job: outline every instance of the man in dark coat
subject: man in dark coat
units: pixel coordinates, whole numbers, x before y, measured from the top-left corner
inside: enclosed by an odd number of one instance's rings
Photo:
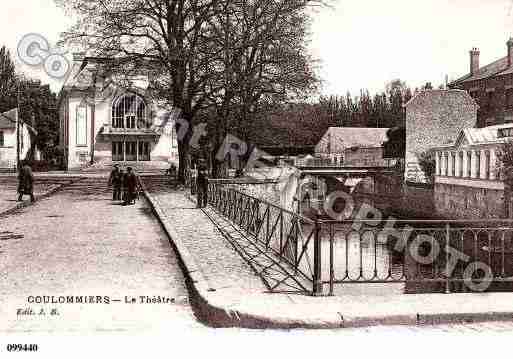
[[[127,167],[127,172],[124,177],[124,185],[126,192],[125,202],[124,203],[125,205],[130,204],[134,204],[135,202],[136,197],[137,185],[138,184],[136,175],[133,172],[131,167]]]
[[[31,202],[34,202],[35,200],[33,192],[33,187],[34,177],[31,168],[27,162],[23,162],[19,170],[18,177],[19,184],[18,185],[18,195],[19,193],[18,201],[23,201],[23,195],[29,195]]]
[[[113,201],[121,200],[121,194],[122,178],[123,176],[120,170],[118,165],[116,164],[111,172],[108,182],[108,186],[112,186],[113,194]]]
[[[197,185],[197,206],[198,208],[202,208],[206,207],[207,203],[208,185],[208,180],[206,168],[204,166],[200,166],[198,170],[198,173],[196,181]]]

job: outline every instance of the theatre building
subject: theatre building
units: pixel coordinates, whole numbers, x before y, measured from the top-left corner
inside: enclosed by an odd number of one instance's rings
[[[59,97],[60,137],[60,145],[64,151],[65,163],[68,169],[84,168],[93,165],[109,165],[115,162],[146,162],[150,161],[171,162],[178,162],[178,152],[175,125],[179,113],[168,106],[162,106],[151,100],[147,94],[149,76],[142,73],[132,79],[130,90],[123,89],[111,78],[107,69],[112,66],[112,60],[84,56],[80,54],[75,54],[71,72],[64,84]]]

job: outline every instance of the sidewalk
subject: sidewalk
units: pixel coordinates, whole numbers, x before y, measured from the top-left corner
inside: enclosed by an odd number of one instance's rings
[[[513,293],[453,294],[430,294],[408,295],[403,294],[338,296],[332,297],[311,297],[306,295],[269,293],[262,281],[217,229],[203,211],[194,208],[194,203],[182,192],[169,190],[164,182],[145,179],[146,194],[155,211],[181,258],[191,289],[196,296],[198,308],[208,322],[216,326],[234,326],[252,328],[329,328],[358,327],[376,325],[411,325],[474,321],[513,320]]]

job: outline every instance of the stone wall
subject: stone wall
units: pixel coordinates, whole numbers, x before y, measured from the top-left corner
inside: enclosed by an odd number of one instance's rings
[[[419,168],[417,156],[421,153],[425,152],[435,147],[454,142],[462,129],[475,127],[477,116],[477,104],[466,91],[460,90],[426,90],[419,93],[412,100],[406,104],[406,169],[409,171],[405,173],[406,179],[413,182],[418,182],[417,177],[424,178],[416,174],[415,178],[408,178],[409,172],[418,173]]]
[[[437,183],[435,186],[435,200],[437,212],[447,217],[454,218],[470,218],[474,219],[485,218],[505,218],[504,201],[504,190],[480,188],[456,185],[452,184],[445,184]]]

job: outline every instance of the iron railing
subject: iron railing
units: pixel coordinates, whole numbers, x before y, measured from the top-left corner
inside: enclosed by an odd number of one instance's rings
[[[315,226],[315,222],[311,220],[266,201],[256,198],[225,185],[214,181],[209,181],[208,202],[232,222],[241,228],[258,244],[264,247],[289,265],[293,274],[314,285],[320,285],[321,277],[319,272],[315,272],[315,264],[311,261],[309,248],[317,238],[314,231],[304,234],[302,228],[306,226]]]
[[[407,293],[442,292],[448,293],[477,290],[506,291],[513,291],[513,222],[500,220],[478,221],[446,220],[420,221],[394,221],[394,228],[377,221],[321,221],[321,252],[330,256],[321,270],[323,277],[322,284],[329,284],[329,294],[334,294],[337,285],[354,283],[403,283],[403,291]]]
[[[311,285],[313,295],[336,294],[352,290],[356,284],[397,284],[402,293],[414,293],[439,292],[443,293],[472,291],[479,287],[491,291],[513,291],[513,221],[501,220],[472,221],[452,220],[399,220],[391,222],[368,220],[348,220],[342,221],[310,219],[239,191],[235,188],[214,181],[209,184],[208,200],[213,207],[233,223],[241,228],[252,238],[287,263],[295,274],[307,280]],[[378,290],[386,293],[392,286],[381,286]]]

